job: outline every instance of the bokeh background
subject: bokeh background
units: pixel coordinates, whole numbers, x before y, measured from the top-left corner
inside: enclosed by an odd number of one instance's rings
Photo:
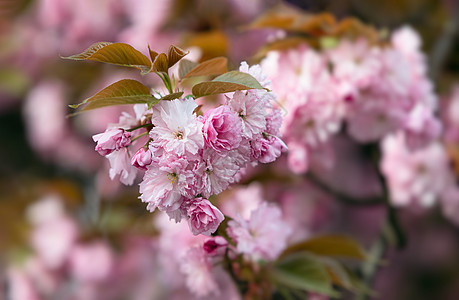
[[[107,123],[116,122],[122,108],[111,108],[70,118],[65,117],[71,112],[67,105],[77,103],[120,78],[138,78],[136,72],[96,63],[65,61],[61,57],[81,52],[94,42],[103,41],[129,43],[143,52],[150,46],[157,51],[165,51],[171,43],[189,49],[195,59],[205,59],[223,55],[228,57],[231,66],[238,66],[241,60],[257,63],[254,55],[273,33],[265,30],[248,30],[246,25],[279,1],[207,0],[0,0],[0,275],[1,295],[7,290],[7,276],[21,276],[11,273],[11,269],[24,263],[37,249],[53,253],[52,247],[60,247],[59,241],[45,240],[41,246],[37,246],[37,227],[46,223],[45,219],[59,216],[59,222],[48,226],[64,230],[55,235],[71,236],[78,230],[80,244],[95,246],[89,260],[97,258],[97,242],[122,253],[133,250],[132,257],[143,257],[144,261],[132,263],[130,271],[119,272],[119,282],[126,286],[125,298],[134,298],[129,290],[140,285],[125,274],[136,274],[146,286],[155,281],[154,261],[148,261],[148,251],[155,251],[147,239],[157,234],[157,227],[152,226],[152,217],[138,199],[138,187],[125,187],[109,179],[107,161],[93,150],[92,135],[104,131]],[[400,211],[401,223],[408,237],[408,246],[402,250],[391,250],[375,275],[374,288],[382,299],[459,299],[459,227],[444,218],[438,208],[427,210],[408,209]],[[312,13],[327,11],[339,18],[353,16],[380,29],[389,31],[408,24],[420,33],[423,42],[422,48],[428,59],[429,75],[435,84],[436,93],[445,101],[459,82],[459,3],[454,0],[388,0],[292,1],[285,2]],[[323,232],[343,232],[355,237],[368,248],[377,235],[384,208],[377,205],[353,205],[331,202],[324,196],[314,196],[322,203],[310,208]],[[127,258],[115,255],[105,265],[122,263]],[[153,86],[159,82],[145,76],[142,80]],[[144,286],[145,299],[155,299]],[[41,230],[46,237],[53,236],[51,231]],[[40,284],[53,286],[51,279]],[[458,155],[452,150],[452,162]],[[103,261],[97,269],[104,269]]]

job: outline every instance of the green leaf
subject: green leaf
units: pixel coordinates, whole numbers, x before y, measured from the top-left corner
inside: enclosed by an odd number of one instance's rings
[[[321,236],[310,239],[291,246],[284,251],[280,256],[285,256],[291,253],[302,251],[308,251],[318,255],[339,257],[355,259],[360,260],[364,260],[368,259],[368,256],[359,244],[354,240],[350,238],[345,236],[335,235],[328,235],[324,236]]]
[[[202,82],[193,86],[192,91],[193,95],[197,98],[204,96],[213,95],[224,93],[232,92],[240,90],[259,89],[264,89],[261,85],[254,77],[249,74],[237,71],[231,71],[217,77],[211,81]]]
[[[188,51],[186,51],[180,48],[173,45],[171,45],[168,50],[167,59],[169,68],[176,64],[179,61],[190,52]]]
[[[198,63],[191,61],[187,59],[182,59],[179,63],[179,78],[183,79],[185,76],[187,74],[194,68],[198,65]]]
[[[213,76],[223,74],[227,72],[227,58],[223,57],[217,57],[203,62],[196,66],[188,72],[185,76],[180,78],[186,78],[198,76]]]
[[[155,72],[160,72],[167,73],[168,71],[168,62],[166,54],[162,53],[161,53],[157,55],[156,56],[154,60],[152,70]]]
[[[333,283],[347,289],[352,291],[353,287],[351,280],[347,271],[344,266],[340,262],[335,260],[328,257],[321,257],[320,259],[325,266],[328,273]]]
[[[128,44],[122,43],[99,42],[92,45],[82,53],[61,58],[75,60],[89,60],[113,64],[122,66],[133,67],[140,69],[143,75],[149,72],[151,68],[151,62],[146,56]]]
[[[172,100],[180,98],[183,94],[185,92],[181,91],[183,92],[178,92],[167,95],[160,98],[159,100]]]
[[[151,61],[154,62],[156,58],[158,55],[158,53],[152,50],[151,49],[149,45],[148,44],[148,48]]]
[[[156,103],[160,100],[151,95],[149,88],[135,80],[125,79],[114,83],[111,85],[105,88],[93,96],[76,105],[72,105],[69,107],[76,108],[85,105],[81,111],[85,111],[108,106],[129,104],[146,103]]]
[[[359,294],[363,294],[371,296],[371,298],[377,297],[377,293],[373,290],[366,284],[353,272],[345,266],[343,266],[345,271],[347,274],[351,283],[352,287],[352,291]]]
[[[333,290],[330,278],[325,267],[317,257],[305,251],[301,252],[293,253],[277,261],[271,270],[269,275],[276,283],[293,289],[297,289],[324,294],[334,297],[339,295],[338,291]]]

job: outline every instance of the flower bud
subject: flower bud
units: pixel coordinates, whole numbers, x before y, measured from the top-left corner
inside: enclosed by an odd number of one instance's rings
[[[131,133],[124,130],[125,129],[117,128],[115,129],[108,129],[103,133],[98,134],[93,136],[93,140],[97,143],[95,149],[100,155],[105,156],[113,152],[114,151],[127,146],[130,145],[131,141],[130,139]]]
[[[131,160],[131,165],[143,170],[147,170],[147,166],[151,164],[152,162],[152,154],[150,150],[149,149],[145,150],[145,148],[140,148],[134,155]]]
[[[207,255],[212,256],[222,256],[224,253],[228,245],[228,243],[223,237],[219,236],[216,236],[209,239],[204,242],[203,247],[203,248]]]

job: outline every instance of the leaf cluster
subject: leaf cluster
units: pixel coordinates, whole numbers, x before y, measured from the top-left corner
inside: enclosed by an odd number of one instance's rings
[[[169,75],[169,69],[179,62],[179,75],[181,80],[192,78],[213,78],[213,79],[196,83],[192,88],[192,97],[196,98],[241,90],[258,89],[264,89],[254,77],[249,74],[237,71],[227,71],[227,58],[219,57],[207,60],[199,64],[182,58],[189,52],[172,45],[166,53],[158,53],[148,48],[150,59],[130,45],[123,43],[98,42],[92,45],[82,53],[62,58],[73,60],[89,60],[127,67],[132,67],[140,70],[142,75],[154,73],[160,77],[169,93],[166,95],[154,96],[149,88],[139,81],[131,79],[124,79],[114,83],[76,105],[70,105],[71,108],[80,108],[77,113],[107,106],[146,103],[150,107],[162,100],[173,100],[182,97],[184,93],[179,86],[174,86],[175,82]]]
[[[364,285],[345,263],[348,261],[355,261],[359,262],[368,260],[369,256],[356,241],[348,237],[339,235],[326,235],[317,237],[292,245],[283,252],[275,263],[268,268],[268,274],[280,293],[287,299],[295,299],[295,293],[308,291],[326,295],[333,297],[339,297],[340,293],[338,289],[351,291],[357,293],[371,294],[373,292]]]
[[[248,29],[278,29],[286,31],[289,35],[282,39],[276,40],[262,48],[256,55],[259,58],[264,57],[267,52],[275,50],[283,50],[293,48],[301,44],[307,44],[313,47],[319,48],[324,46],[323,41],[335,40],[341,38],[355,39],[360,38],[364,38],[371,44],[383,44],[386,42],[384,33],[377,30],[372,26],[363,23],[356,18],[348,17],[338,21],[332,14],[326,12],[315,14],[305,12],[297,8],[283,3],[276,5],[262,14],[247,26]]]

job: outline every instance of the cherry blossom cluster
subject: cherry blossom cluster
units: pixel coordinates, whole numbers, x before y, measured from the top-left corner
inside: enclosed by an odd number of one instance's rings
[[[245,257],[247,262],[256,263],[260,261],[270,262],[275,260],[287,246],[287,241],[291,234],[291,229],[282,217],[282,211],[278,206],[262,201],[255,209],[250,212],[250,217],[247,219],[238,214],[234,220],[230,220],[228,224],[227,232],[233,243],[230,244],[226,239],[220,236],[216,236],[197,243],[187,248],[186,252],[182,253],[180,260],[180,269],[186,278],[186,284],[189,290],[195,295],[199,297],[214,295],[220,295],[222,291],[222,286],[217,282],[223,278],[219,265],[227,252],[230,258],[234,259],[241,254]]]
[[[457,201],[457,188],[449,164],[446,149],[437,141],[441,138],[442,124],[436,115],[438,100],[433,90],[433,84],[427,76],[426,59],[420,49],[420,39],[416,32],[407,26],[393,32],[385,45],[374,45],[362,38],[354,40],[336,39],[320,51],[304,45],[292,50],[270,52],[261,64],[263,70],[272,81],[272,89],[278,96],[279,103],[287,112],[281,131],[289,148],[288,164],[291,170],[297,173],[305,173],[310,167],[312,162],[328,169],[336,156],[333,142],[334,137],[345,132],[358,144],[368,144],[380,142],[382,155],[381,170],[387,181],[392,202],[397,205],[406,205],[417,202],[422,206],[432,205],[436,200],[452,199]],[[431,154],[436,158],[429,162],[424,159]]]
[[[162,100],[150,109],[143,105],[135,105],[136,118],[124,113],[118,124],[110,125],[106,131],[93,137],[97,144],[95,150],[109,159],[111,164],[110,175],[112,179],[119,174],[122,183],[133,184],[138,170],[145,171],[140,187],[140,199],[147,204],[147,209],[152,212],[157,208],[166,213],[177,222],[186,219],[193,234],[211,234],[216,230],[224,218],[223,214],[208,200],[210,196],[219,194],[231,184],[238,181],[249,164],[266,163],[274,161],[287,148],[279,137],[282,118],[280,109],[274,108],[271,102],[275,96],[266,90],[235,91],[226,97],[226,102],[218,107],[208,109],[201,115],[197,115],[198,106],[192,97],[167,101]],[[259,66],[250,67],[244,62],[240,70],[251,74],[263,84],[268,85],[264,80]]]
[[[31,254],[23,264],[9,267],[6,274],[9,282],[11,299],[32,299],[36,300],[56,298],[65,299],[103,299],[110,298],[114,295],[127,294],[132,294],[126,287],[119,285],[113,289],[105,288],[115,280],[128,276],[138,276],[135,264],[146,263],[145,259],[137,261],[132,260],[129,250],[117,257],[115,253],[107,242],[101,238],[90,241],[85,241],[81,238],[83,231],[74,218],[67,214],[61,197],[53,194],[44,197],[32,205],[27,210],[27,218],[31,226],[30,239],[29,238]],[[71,280],[73,296],[68,295],[68,287]],[[148,257],[138,252],[137,257]],[[121,265],[130,265],[130,269],[121,267]],[[140,282],[137,288],[141,288],[142,284]],[[133,249],[132,245],[125,245]]]
[[[236,188],[233,192],[237,197],[253,195],[253,200],[242,203],[235,203],[228,198],[227,205],[221,208],[225,213],[234,217],[226,231],[232,236],[227,240],[221,236],[208,237],[203,235],[193,236],[186,224],[170,222],[165,214],[154,217],[154,225],[160,234],[153,236],[124,236],[117,241],[116,251],[112,242],[93,232],[88,239],[85,226],[66,211],[64,201],[59,195],[51,194],[44,196],[27,209],[27,219],[31,226],[29,243],[31,255],[21,264],[8,266],[6,274],[11,299],[116,299],[122,297],[132,299],[202,299],[206,297],[218,296],[223,299],[242,299],[236,286],[223,264],[225,259],[230,259],[236,263],[238,255],[243,254],[248,264],[256,264],[261,260],[273,262],[287,246],[292,230],[285,220],[281,208],[273,203],[268,204],[259,194],[261,186],[250,186],[246,188]]]
[[[345,39],[338,40],[336,46],[319,51],[304,45],[288,51],[271,51],[261,65],[264,71],[272,81],[272,89],[278,96],[280,103],[288,112],[282,129],[285,140],[289,146],[289,161],[291,169],[299,173],[307,171],[311,155],[327,148],[331,137],[339,132],[344,126],[350,136],[360,143],[368,143],[378,141],[388,134],[401,130],[406,134],[410,149],[422,147],[440,134],[440,124],[434,115],[438,100],[432,90],[432,84],[426,75],[425,57],[420,51],[420,41],[418,35],[411,29],[406,27],[394,32],[389,45],[381,46],[371,45],[364,38],[353,41]]]

